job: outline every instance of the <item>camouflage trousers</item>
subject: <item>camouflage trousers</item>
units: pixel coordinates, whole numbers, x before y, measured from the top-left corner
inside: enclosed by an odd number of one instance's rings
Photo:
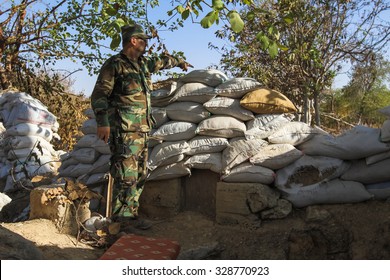
[[[110,134],[110,148],[112,153],[110,173],[114,180],[112,208],[112,213],[114,217],[138,217],[139,199],[144,187],[147,174],[148,142],[148,137],[147,133],[136,132],[118,133],[119,132]]]

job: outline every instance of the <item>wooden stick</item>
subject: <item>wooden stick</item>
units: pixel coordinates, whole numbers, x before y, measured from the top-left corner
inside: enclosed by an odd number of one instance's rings
[[[106,218],[110,218],[112,215],[112,204],[113,186],[114,180],[110,173],[108,176],[107,197],[106,200]]]

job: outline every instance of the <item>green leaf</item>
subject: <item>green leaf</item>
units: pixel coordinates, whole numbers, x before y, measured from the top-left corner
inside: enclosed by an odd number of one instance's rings
[[[229,21],[231,25],[232,30],[237,33],[241,32],[242,31],[244,27],[244,23],[240,16],[236,11],[233,11],[228,14],[229,18]]]
[[[202,27],[207,29],[207,28],[211,27],[218,18],[218,13],[217,11],[213,11],[211,12],[210,12],[202,19],[200,23]]]
[[[183,20],[185,20],[189,17],[190,13],[190,11],[191,10],[187,9],[181,14]]]
[[[284,17],[283,18],[284,22],[288,24],[290,24],[294,22],[294,17],[290,14],[289,14]]]
[[[252,21],[255,17],[255,15],[254,11],[251,11],[247,13],[247,17],[248,21]]]
[[[268,37],[261,32],[259,32],[256,36],[257,40],[259,40],[261,47],[263,50],[267,50],[270,44],[270,41]]]
[[[110,46],[110,48],[113,50],[117,49],[121,41],[121,38],[119,34],[117,33],[113,36]]]
[[[180,5],[176,7],[177,11],[181,14],[185,11],[185,8],[181,5]]]
[[[279,50],[278,46],[276,42],[273,42],[269,45],[268,52],[271,58],[275,58],[278,54],[278,50]]]
[[[224,4],[222,0],[212,0],[212,5],[213,9],[218,10],[222,10],[224,8]]]
[[[106,13],[111,16],[115,16],[117,13],[117,11],[113,6],[109,5],[105,10]]]

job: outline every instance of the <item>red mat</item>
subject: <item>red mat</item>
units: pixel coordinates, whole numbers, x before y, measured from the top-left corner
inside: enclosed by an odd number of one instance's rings
[[[132,234],[128,234],[119,238],[99,259],[102,260],[171,260],[176,259],[179,254],[180,250],[180,246],[177,241],[161,238],[156,238],[140,236]]]

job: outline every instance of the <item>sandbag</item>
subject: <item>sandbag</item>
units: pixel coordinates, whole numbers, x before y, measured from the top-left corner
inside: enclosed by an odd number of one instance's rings
[[[163,180],[175,178],[191,175],[191,171],[189,167],[185,166],[183,162],[178,162],[180,163],[176,163],[169,165],[159,167],[149,173],[147,178],[146,181],[161,180]]]
[[[198,123],[211,115],[210,112],[205,109],[200,103],[194,102],[176,102],[169,104],[166,108],[166,112],[169,119],[177,121],[182,121],[194,123]]]
[[[275,170],[283,168],[289,165],[303,156],[303,153],[290,144],[271,144],[264,147],[256,154],[249,159],[250,163],[261,166],[269,168]]]
[[[326,156],[339,158],[345,160],[354,160],[363,158],[390,150],[390,143],[384,143],[380,141],[380,129],[366,127],[364,126],[357,126],[336,137],[329,135],[317,135],[308,141],[298,146],[298,149],[302,150],[305,154],[310,155]]]
[[[197,125],[193,123],[187,122],[169,121],[158,128],[151,134],[151,138],[152,137],[163,140],[164,141],[173,141],[188,140],[194,137],[195,137],[196,133],[195,132],[197,128]]]
[[[81,149],[76,149],[71,152],[71,157],[75,159],[79,162],[81,163],[85,163],[90,164],[96,161],[96,159],[101,155],[93,148],[79,148]]]
[[[383,142],[390,142],[390,119],[389,119],[385,121],[384,122],[381,128],[380,129],[380,140]]]
[[[214,153],[221,152],[229,145],[229,141],[225,138],[221,137],[205,136],[196,136],[188,141],[188,142],[190,149],[186,154],[191,155],[193,155],[203,153]]]
[[[213,87],[211,87],[201,83],[188,83],[181,86],[175,91],[174,95],[171,100],[171,104],[173,102],[181,101],[186,102],[195,102],[203,104],[213,98],[216,94]]]
[[[372,195],[365,189],[364,185],[358,182],[348,181],[344,181],[339,179],[335,179],[330,181],[324,181],[306,186],[295,186],[282,192],[282,197],[291,202],[296,208],[304,207],[312,205],[325,204],[354,203],[365,201],[371,199]]]
[[[277,91],[266,88],[261,88],[248,93],[242,98],[240,102],[241,106],[255,113],[260,114],[266,114],[289,113],[293,113],[297,111],[297,109],[293,103],[283,94]]]
[[[148,166],[150,170],[154,170],[170,157],[173,157],[182,154],[186,153],[191,149],[186,141],[182,140],[183,141],[171,142],[164,142],[155,146],[152,150],[149,156],[148,162]]]
[[[340,177],[350,166],[350,164],[340,159],[328,157],[303,155],[302,157],[285,167],[276,171],[276,175],[275,186],[281,190],[284,191],[297,187],[307,186],[318,183],[325,180],[331,180]]]
[[[204,153],[202,154],[197,154],[192,156],[184,162],[184,165],[190,167],[188,168],[203,169],[207,169],[212,171],[216,173],[221,173],[222,169],[222,157],[221,153]]]
[[[351,167],[341,176],[341,179],[360,182],[364,184],[370,184],[384,182],[390,180],[390,174],[389,169],[390,163],[390,159],[383,160],[373,164],[367,165],[364,159],[352,161]]]
[[[216,97],[203,104],[206,109],[213,114],[218,115],[225,115],[233,117],[238,119],[242,121],[248,121],[254,119],[254,116],[252,112],[244,108],[240,104],[240,100],[226,97]]]
[[[226,97],[238,99],[242,98],[245,94],[258,88],[262,86],[259,82],[252,78],[240,77],[236,77],[238,78],[227,79],[229,80],[225,81],[216,87],[215,90],[217,96],[221,96]]]
[[[388,182],[384,182],[372,184],[366,184],[365,186],[367,191],[374,196],[373,198],[377,200],[385,200],[389,198],[390,196],[390,181],[386,181]]]
[[[246,161],[253,156],[259,152],[260,152],[262,148],[268,144],[266,141],[258,139],[259,140],[248,140],[244,139],[242,140],[238,140],[233,142],[227,147],[223,150],[222,155],[222,168],[223,166],[222,174],[229,174],[231,169],[235,166],[241,163]]]
[[[32,135],[39,136],[43,138],[50,143],[53,138],[53,133],[51,129],[37,125],[29,123],[21,123],[14,126],[8,127],[5,133],[5,136],[25,136]]]
[[[179,78],[179,82],[184,83],[202,83],[211,87],[215,87],[228,80],[227,76],[222,72],[218,70],[214,69],[201,69],[197,70],[194,70],[183,76]]]
[[[312,127],[305,123],[301,122],[297,122],[293,121],[294,122],[287,123],[282,126],[268,137],[268,142],[276,144],[290,144],[295,146],[307,141],[313,137],[318,134],[325,134],[322,130],[315,128],[317,127]]]
[[[255,115],[255,119],[250,121],[246,122],[247,129],[244,136],[248,139],[258,138],[263,139],[267,138],[279,129],[286,124],[290,122],[294,119],[294,115],[285,113],[287,114],[261,114]]]
[[[234,118],[229,116],[224,116],[214,115],[200,122],[196,130],[196,134],[203,135],[211,136],[228,138],[232,138],[245,135],[246,128],[245,123]]]
[[[257,166],[247,162],[244,162],[232,168],[230,172],[227,174],[222,175],[221,180],[225,182],[249,183],[259,183],[268,185],[272,183],[275,177],[275,173],[270,169],[261,166]]]
[[[155,127],[157,128],[169,121],[169,119],[165,108],[153,107],[152,108],[152,113],[151,111],[152,116],[155,121]]]

